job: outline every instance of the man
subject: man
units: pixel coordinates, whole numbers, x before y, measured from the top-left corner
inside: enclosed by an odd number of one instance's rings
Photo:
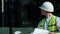
[[[51,13],[54,12],[54,8],[52,3],[50,2],[45,2],[40,6],[42,7],[38,7],[41,9],[41,13],[45,16],[47,17],[43,19],[39,22],[39,23],[37,28],[44,29],[49,31],[51,32],[47,34],[55,34],[55,33],[60,31],[60,18],[56,16],[55,16]]]

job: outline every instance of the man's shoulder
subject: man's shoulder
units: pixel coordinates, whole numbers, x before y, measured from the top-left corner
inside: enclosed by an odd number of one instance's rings
[[[57,16],[56,21],[60,21],[60,17],[58,17]]]
[[[57,19],[60,19],[60,17],[57,17]]]
[[[60,19],[60,17],[55,15],[53,16],[56,16],[57,19]]]

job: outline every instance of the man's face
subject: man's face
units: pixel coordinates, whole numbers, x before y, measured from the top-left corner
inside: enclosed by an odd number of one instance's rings
[[[42,15],[47,15],[49,13],[47,11],[43,10],[41,10]]]

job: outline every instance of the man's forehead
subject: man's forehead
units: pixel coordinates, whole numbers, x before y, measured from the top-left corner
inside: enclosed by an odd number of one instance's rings
[[[49,12],[45,10],[41,10],[41,11],[48,12],[49,14]]]

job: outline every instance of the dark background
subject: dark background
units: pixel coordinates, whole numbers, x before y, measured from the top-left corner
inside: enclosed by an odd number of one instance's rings
[[[2,8],[1,10],[2,7],[1,0],[0,1],[0,26],[2,26]]]
[[[45,17],[41,14],[41,13],[39,8],[37,7],[41,6],[42,3],[46,1],[49,1],[53,3],[55,10],[55,12],[53,14],[57,16],[60,16],[60,1],[58,0],[6,0],[8,1],[4,0],[4,12],[5,13],[1,14],[1,5],[0,6],[0,26],[3,27],[35,27],[33,28],[37,27],[38,24],[41,19]],[[2,14],[2,23],[1,20],[1,16]],[[1,26],[1,24],[2,24],[2,25]]]

